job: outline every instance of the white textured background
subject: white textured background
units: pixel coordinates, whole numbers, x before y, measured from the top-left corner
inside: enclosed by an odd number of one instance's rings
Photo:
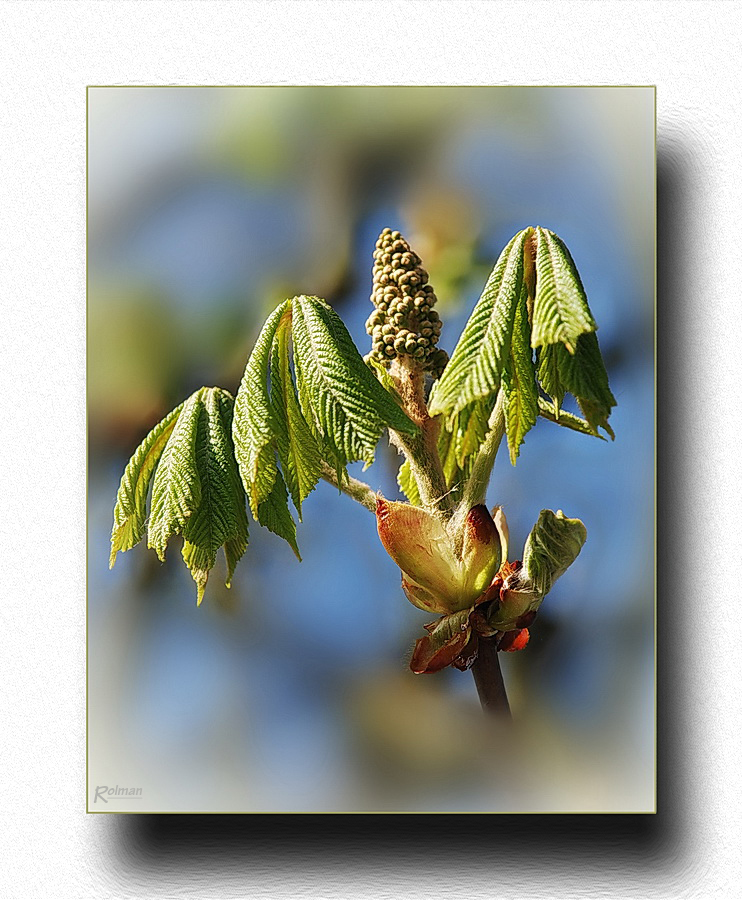
[[[733,2],[410,3],[0,2],[0,357],[4,387],[0,506],[3,588],[0,603],[0,898],[334,897],[738,898],[741,875],[742,769],[739,596],[739,414],[735,388],[739,371],[740,315],[738,215],[740,208],[742,6]],[[282,817],[189,817],[87,816],[85,809],[85,281],[84,269],[85,85],[231,83],[656,84],[658,88],[659,274],[659,812],[656,816]]]

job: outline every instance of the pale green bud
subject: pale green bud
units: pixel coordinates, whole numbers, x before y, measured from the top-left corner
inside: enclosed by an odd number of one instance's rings
[[[557,578],[561,576],[574,561],[580,552],[586,540],[587,534],[584,524],[578,519],[572,519],[565,517],[562,511],[542,510],[536,524],[533,528],[525,544],[523,562],[523,569],[527,578],[544,597],[549,592]]]

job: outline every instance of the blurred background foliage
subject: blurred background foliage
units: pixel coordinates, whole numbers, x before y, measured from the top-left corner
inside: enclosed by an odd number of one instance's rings
[[[646,88],[141,88],[90,88],[88,109],[89,743],[90,784],[142,785],[147,810],[645,810],[653,807],[654,755],[654,357],[654,91]],[[504,655],[505,673],[518,726],[506,746],[483,723],[470,673],[412,676],[406,664],[425,617],[403,598],[397,569],[382,549],[368,512],[322,483],[307,501],[299,536],[302,565],[282,542],[256,525],[230,592],[215,569],[202,608],[174,543],[164,566],[141,545],[107,569],[112,510],[121,470],[144,435],[164,414],[201,385],[220,385],[234,393],[263,318],[286,296],[315,293],[334,305],[365,354],[373,244],[382,227],[399,228],[422,257],[437,293],[444,326],[441,344],[450,353],[500,251],[516,231],[536,223],[552,229],[567,242],[585,283],[618,406],[614,413],[615,445],[578,435],[541,420],[528,436],[516,469],[500,456],[488,500],[505,505],[514,546],[520,547],[543,506],[585,521],[589,538],[581,556],[543,605],[526,652]],[[395,498],[397,457],[384,445],[364,477],[387,496]]]

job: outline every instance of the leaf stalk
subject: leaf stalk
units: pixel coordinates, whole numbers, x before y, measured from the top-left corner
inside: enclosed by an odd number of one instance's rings
[[[321,477],[326,481],[369,510],[374,513],[376,509],[376,492],[366,483],[350,476],[339,483],[336,471],[326,463],[322,463]]]

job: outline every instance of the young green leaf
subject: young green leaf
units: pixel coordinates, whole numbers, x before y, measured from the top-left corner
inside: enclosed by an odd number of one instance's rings
[[[394,380],[391,376],[387,367],[373,354],[369,354],[363,357],[364,361],[369,368],[375,375],[386,391],[392,395],[398,403],[401,403],[396,384]]]
[[[574,561],[580,552],[587,538],[586,528],[580,519],[568,518],[560,511],[542,510],[536,523],[530,533],[525,545],[523,557],[523,571],[530,584],[542,598],[549,593],[554,583]]]
[[[111,538],[110,568],[114,565],[117,553],[132,549],[143,537],[145,527],[147,494],[153,474],[184,405],[181,404],[153,428],[137,449],[127,465],[119,486],[114,513],[114,523]]]
[[[319,444],[302,414],[292,376],[289,357],[289,338],[291,325],[290,312],[281,319],[273,340],[270,396],[275,424],[276,446],[286,484],[301,521],[301,504],[318,482],[322,469],[322,456]]]
[[[259,504],[257,518],[259,523],[287,541],[297,557],[301,561],[296,538],[296,526],[288,507],[288,496],[283,478],[278,470],[272,490],[264,500]]]
[[[557,347],[557,361],[560,379],[565,389],[574,395],[586,419],[596,433],[598,427],[603,427],[613,438],[613,432],[607,422],[612,408],[616,405],[616,401],[610,389],[607,374],[599,347],[597,335],[593,332],[581,336],[577,342],[576,351],[572,356],[561,347]]]
[[[562,343],[570,353],[574,352],[577,341],[581,334],[594,331],[597,327],[590,311],[579,274],[567,247],[557,235],[547,229],[536,226],[534,235],[536,244],[535,262],[536,274],[535,295],[533,303],[531,344],[534,348],[551,344]]]
[[[201,602],[210,570],[214,566],[218,549],[224,545],[228,567],[227,586],[229,586],[235,566],[247,548],[248,527],[244,492],[240,481],[230,436],[232,423],[233,399],[227,392],[217,388],[202,389],[199,407],[194,454],[200,485],[200,501],[183,528],[184,541],[182,555],[197,585],[198,590],[197,603]]]
[[[227,471],[232,491],[232,509],[236,524],[236,528],[231,529],[224,542],[224,551],[227,568],[226,586],[231,588],[231,580],[237,564],[246,551],[248,544],[248,525],[245,493],[234,453],[234,446],[232,440],[232,430],[235,402],[230,393],[225,390],[215,389],[224,432],[231,450],[231,454]]]
[[[159,462],[154,476],[148,532],[148,547],[156,551],[161,561],[164,561],[167,542],[173,535],[181,533],[189,518],[199,506],[201,499],[201,483],[195,452],[201,408],[201,389],[193,394],[185,402]]]
[[[460,414],[456,414],[445,427],[441,428],[438,443],[438,449],[447,486],[453,492],[459,491],[470,474],[475,456],[474,452],[470,456],[461,457],[459,453],[463,444],[460,428]]]
[[[457,466],[462,470],[467,461],[475,455],[484,441],[489,431],[489,420],[495,405],[496,396],[494,394],[474,402],[463,408],[450,419],[449,426],[454,435],[455,450]]]
[[[533,231],[530,227],[518,233],[502,252],[466,325],[452,356],[439,381],[434,385],[429,404],[430,415],[445,414],[450,417],[474,401],[496,394],[509,353],[517,303],[521,301],[525,267],[524,248]]]
[[[201,388],[166,417],[145,439],[130,462],[122,480],[114,517],[111,565],[118,550],[130,549],[142,536],[149,482],[154,474],[147,546],[154,548],[162,561],[170,537],[181,533],[184,540],[182,553],[197,585],[197,603],[201,602],[210,569],[214,566],[217,550],[223,546],[227,562],[227,587],[237,563],[246,549],[248,536],[244,494],[238,472],[230,436],[234,401],[229,393],[219,388]]]
[[[261,331],[247,363],[243,378],[235,400],[233,427],[233,440],[240,474],[254,515],[257,515],[258,506],[269,494],[276,478],[277,468],[272,443],[277,427],[268,387],[268,378],[273,340],[282,318],[291,308],[291,301],[286,300],[268,318]]]
[[[568,427],[598,436],[598,428],[602,427],[613,438],[613,431],[608,424],[608,417],[616,402],[609,386],[607,373],[602,358],[596,333],[586,333],[578,338],[575,351],[571,355],[561,343],[539,349],[538,377],[544,391],[553,398],[553,405],[541,404],[542,415]],[[569,415],[559,408],[566,392],[573,394],[585,416],[586,421]],[[549,406],[549,414],[544,410]]]
[[[553,405],[545,400],[541,397],[538,397],[539,415],[547,420],[580,433],[596,437],[602,440],[606,440],[586,420],[579,417],[564,410],[561,410],[558,418],[555,414]]]
[[[418,486],[409,461],[406,459],[400,467],[397,477],[397,481],[400,488],[413,506],[421,506],[421,499]]]
[[[376,445],[385,426],[410,434],[417,433],[417,427],[404,413],[391,395],[386,391],[363,361],[340,318],[324,301],[314,297],[299,296],[292,301],[293,319],[294,358],[301,408],[307,420],[312,421],[339,460],[345,463],[361,459],[368,465],[373,461]]]
[[[530,331],[528,323],[526,301],[526,287],[524,283],[522,302],[517,305],[509,358],[505,368],[503,381],[505,392],[505,421],[507,438],[511,463],[515,465],[519,450],[526,434],[534,425],[538,417],[538,397],[532,347],[530,345]]]
[[[545,393],[551,397],[554,420],[559,421],[561,414],[561,406],[564,400],[565,390],[559,375],[558,358],[558,350],[561,345],[556,344],[543,346],[537,350],[537,372],[538,380]]]

